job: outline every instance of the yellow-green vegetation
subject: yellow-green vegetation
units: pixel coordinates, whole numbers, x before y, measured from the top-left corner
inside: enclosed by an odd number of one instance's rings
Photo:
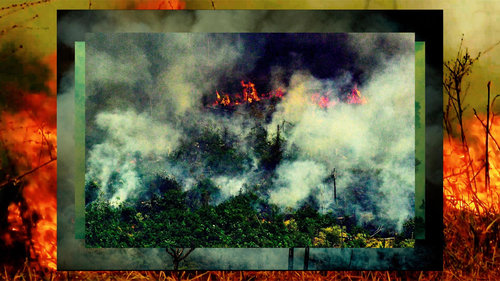
[[[217,190],[209,180],[201,180],[193,190],[183,191],[178,183],[172,178],[160,178],[163,193],[154,195],[151,199],[138,202],[126,202],[118,206],[113,206],[107,201],[98,199],[87,205],[86,212],[86,245],[93,247],[163,247],[167,248],[186,247],[305,247],[389,248],[396,247],[413,247],[412,237],[414,225],[413,220],[406,221],[404,234],[392,235],[381,232],[373,234],[368,230],[358,226],[353,218],[343,217],[341,221],[330,213],[323,214],[309,204],[305,204],[296,210],[286,213],[277,206],[266,201],[252,191],[243,192],[217,205],[209,204],[211,198]]]

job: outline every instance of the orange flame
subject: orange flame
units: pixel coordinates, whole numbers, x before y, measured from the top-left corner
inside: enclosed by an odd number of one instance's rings
[[[227,94],[221,95],[217,89],[216,92],[216,100],[212,104],[212,106],[222,105],[225,106],[231,106],[262,101],[263,100],[267,100],[273,98],[284,98],[284,90],[280,88],[265,94],[259,95],[255,87],[255,84],[251,82],[246,83],[242,80],[240,83],[243,88],[242,94],[235,94],[231,97]]]
[[[11,175],[12,179],[20,176],[23,184],[22,193],[27,208],[21,212],[19,206],[15,204],[9,206],[9,217],[8,217],[10,233],[6,235],[11,243],[15,240],[24,242],[23,235],[31,234],[30,252],[31,258],[36,259],[43,268],[56,270],[56,222],[57,218],[56,185],[56,168],[55,161],[57,153],[56,138],[57,133],[56,124],[56,107],[55,82],[51,80],[46,83],[50,93],[24,93],[23,104],[23,109],[16,113],[2,112],[0,116],[2,121],[0,125],[0,137],[5,148],[9,153],[14,166],[18,167],[19,175]],[[23,221],[30,223],[30,233],[27,233],[25,228],[20,228],[19,223]],[[52,54],[46,62],[53,68],[55,74],[55,61]],[[15,188],[20,188],[18,184]]]
[[[459,209],[463,209],[475,212],[479,214],[487,212],[493,212],[498,213],[500,210],[500,198],[499,194],[500,176],[500,136],[500,119],[496,118],[490,119],[491,125],[488,149],[489,174],[490,184],[486,185],[486,155],[485,146],[486,130],[482,123],[476,119],[472,120],[467,120],[464,125],[467,130],[467,146],[462,145],[461,141],[454,138],[445,139],[443,145],[443,153],[444,195],[452,205]],[[485,116],[480,117],[481,120],[486,120]]]
[[[229,96],[226,94],[223,99],[222,98],[221,104],[226,106],[230,104],[231,102]]]
[[[151,0],[147,1],[141,1],[136,4],[135,9],[140,10],[155,10],[153,9],[162,10],[175,10],[184,9],[186,4],[185,1],[175,0]]]
[[[4,240],[6,245],[8,246],[12,245],[14,241],[19,241],[26,240],[26,230],[21,217],[21,213],[20,209],[19,204],[11,203],[8,208],[8,214],[7,221],[9,224],[9,232],[4,234]]]
[[[347,98],[347,103],[352,104],[365,104],[367,103],[366,98],[362,96],[360,91],[357,89],[357,85],[356,84],[351,92],[351,93]]]
[[[236,94],[231,97],[227,94],[221,95],[217,89],[216,92],[216,100],[212,104],[212,106],[222,105],[223,106],[228,106],[241,105],[239,104],[258,102],[262,100],[268,100],[272,98],[276,98],[283,99],[285,93],[283,89],[281,88],[259,95],[255,87],[255,84],[251,82],[246,83],[243,80],[239,82],[243,88],[243,99],[240,94]],[[311,102],[316,105],[324,109],[329,108],[337,104],[337,101],[330,98],[331,92],[328,92],[323,94],[315,93],[311,95]],[[362,96],[356,85],[355,86],[346,100],[346,103],[353,104],[366,104],[367,102],[366,98]]]
[[[245,83],[242,79],[241,84],[243,88],[243,93],[244,101],[250,103],[254,102],[255,101],[260,101],[260,99],[255,88],[255,85],[251,82]]]
[[[316,105],[324,109],[329,108],[335,105],[336,103],[336,101],[330,99],[328,95],[322,95],[318,93],[314,93],[311,97],[311,102]]]

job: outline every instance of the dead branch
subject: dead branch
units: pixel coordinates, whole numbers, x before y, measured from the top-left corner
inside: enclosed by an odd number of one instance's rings
[[[26,176],[35,172],[41,168],[48,165],[53,162],[57,160],[57,157],[55,157],[31,170],[27,172],[26,172],[19,176],[15,178],[11,179],[9,179],[0,184],[0,190],[2,189],[9,184],[17,185],[21,180],[23,178]]]
[[[458,122],[460,133],[461,143],[466,155],[465,163],[473,162],[472,161],[464,129],[463,118],[463,114],[466,108],[462,105],[467,91],[462,89],[462,83],[464,78],[471,73],[472,65],[479,59],[481,52],[474,58],[470,56],[467,48],[464,54],[462,50],[463,41],[463,37],[462,37],[456,59],[451,60],[444,62],[444,66],[448,73],[443,82],[443,86],[448,97],[448,103],[453,109]],[[469,183],[477,189],[475,178],[471,178],[470,174],[467,171],[467,176]],[[445,116],[449,125],[451,125],[449,111]],[[474,167],[470,164],[471,173],[475,175]],[[446,125],[446,126],[451,133],[451,126]]]
[[[487,107],[487,119],[485,139],[485,186],[486,190],[490,189],[489,188],[490,177],[489,176],[489,157],[488,150],[489,132],[490,134],[489,126],[489,122],[490,116],[489,112],[490,108],[490,91],[491,81],[489,81],[487,85],[488,92]]]
[[[186,259],[195,249],[196,248],[189,248],[189,249],[185,254],[184,252],[185,248],[166,248],[166,252],[171,256],[173,260],[174,270],[178,270],[180,262]]]

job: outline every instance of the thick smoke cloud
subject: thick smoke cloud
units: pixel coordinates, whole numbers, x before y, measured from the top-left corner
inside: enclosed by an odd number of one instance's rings
[[[296,158],[283,160],[278,167],[269,194],[270,202],[283,207],[298,208],[310,195],[315,198],[322,212],[332,211],[356,216],[360,223],[378,222],[399,230],[404,220],[413,215],[414,171],[414,40],[412,34],[340,34],[336,35],[274,34],[175,34],[94,34],[88,36],[87,155],[87,181],[95,181],[109,199],[117,203],[135,197],[147,188],[147,181],[155,175],[174,176],[186,191],[191,189],[199,178],[208,176],[220,190],[218,203],[236,195],[260,180],[262,174],[249,137],[255,124],[264,124],[268,132],[268,141],[272,142],[279,124],[286,124],[281,131],[286,141],[285,154],[296,154]],[[210,174],[205,167],[172,162],[172,153],[180,146],[201,135],[205,129],[233,137],[234,150],[249,158],[248,163],[235,172]],[[253,78],[259,91],[282,87],[288,93],[277,105],[269,122],[258,121],[242,108],[227,114],[207,109],[215,99],[215,91],[241,92],[239,81]],[[357,85],[367,104],[346,104],[345,97]],[[334,168],[337,172],[338,202],[334,202],[331,182],[326,182]],[[312,95],[319,93],[330,98],[327,109],[311,102]],[[354,192],[363,192],[363,200],[352,201]],[[191,156],[194,162],[204,161],[202,154]],[[146,161],[147,165],[140,165],[137,161]]]
[[[400,46],[405,46],[406,53],[390,57],[385,54],[379,54],[373,49],[371,56],[377,55],[386,56],[367,82],[359,89],[369,102],[362,105],[339,103],[325,110],[306,102],[318,88],[324,91],[336,91],[334,86],[343,82],[338,80],[321,81],[303,73],[296,74],[292,79],[291,88],[287,97],[280,105],[268,130],[272,130],[283,120],[289,121],[295,125],[286,132],[288,139],[288,150],[300,149],[300,159],[312,159],[314,163],[309,163],[308,167],[314,167],[315,176],[321,170],[320,178],[327,178],[334,168],[338,171],[337,186],[341,197],[360,184],[360,170],[377,172],[380,183],[372,187],[377,192],[361,205],[351,202],[347,208],[367,221],[367,216],[358,213],[376,209],[377,213],[369,216],[374,220],[381,220],[394,227],[399,228],[404,220],[413,215],[414,209],[411,199],[414,193],[414,152],[415,148],[414,105],[414,52],[410,37],[400,36],[388,37],[383,40],[398,40]],[[295,182],[292,186],[303,186],[298,193],[304,198],[318,188],[322,181],[317,180],[312,185],[310,169],[300,169],[293,175]],[[279,181],[289,179],[290,163],[283,163],[278,170]],[[323,204],[334,206],[330,191],[322,198]],[[277,189],[270,198],[279,198],[287,193]],[[359,50],[361,60],[366,60],[370,50]],[[365,34],[369,41],[381,40]],[[275,199],[275,203],[283,201]]]
[[[325,167],[320,165],[314,161],[308,160],[298,161],[288,163],[288,162],[281,164],[277,171],[279,176],[275,183],[276,189],[270,194],[270,201],[281,206],[296,208],[301,201],[305,199],[310,195],[310,191],[322,184],[323,179],[325,178],[326,172]]]
[[[76,36],[90,32],[213,32],[214,28],[219,32],[280,32],[342,32],[353,30],[360,32],[369,30],[377,31],[388,26],[396,28],[398,25],[382,17],[375,21],[370,17],[364,18],[338,15],[333,17],[328,13],[303,11],[303,15],[297,16],[294,11],[252,11],[248,14],[236,11],[219,11],[209,15],[211,11],[181,11],[160,13],[156,11],[114,11],[110,12],[98,11],[72,12],[67,16],[61,15],[58,31],[58,40],[71,47],[75,40],[85,40]],[[155,47],[153,51],[139,48],[140,57],[130,58],[136,64],[128,64],[128,60],[121,60],[136,76],[126,74],[128,79],[116,78],[123,83],[114,91],[110,91],[111,101],[117,102],[110,107],[109,102],[101,104],[97,102],[93,106],[105,113],[126,112],[132,107],[137,115],[146,115],[145,104],[149,106],[149,117],[156,122],[165,124],[166,118],[172,120],[179,117],[169,113],[173,110],[168,105],[162,104],[162,113],[152,111],[150,105],[156,106],[160,94],[152,90],[160,87],[156,72],[149,68],[160,56],[150,56],[161,48]],[[154,249],[97,249],[93,250],[85,249],[82,242],[74,239],[71,231],[67,236],[64,231],[59,234],[58,261],[60,268],[79,270],[82,263],[87,265],[88,269],[100,270],[113,269],[148,269],[171,269],[171,262],[162,249],[160,253]],[[72,178],[74,168],[73,157],[59,157],[58,164],[60,169],[58,175],[64,180],[59,182],[60,209],[58,219],[60,228],[72,230],[74,218]],[[223,258],[217,252],[221,249],[197,249],[187,260],[209,261],[212,269],[255,269],[260,267],[250,267],[238,265],[244,260],[250,262],[263,259],[263,255],[259,253],[249,253],[230,255]],[[64,130],[60,130],[59,149],[60,155],[72,155],[74,150],[72,125],[73,111],[72,89],[57,93],[63,97],[58,97],[58,125],[63,125]],[[221,122],[225,120],[225,126],[236,135],[244,136],[253,125],[241,115],[233,115],[230,120],[221,116],[191,115],[189,120],[179,119],[185,123],[202,122],[222,128]],[[301,73],[306,75],[312,71],[305,69],[291,73],[282,65],[271,65],[268,77],[270,88],[286,87],[290,99],[295,84],[287,81]],[[212,179],[217,185],[228,189],[220,193],[233,195],[252,180],[253,173],[249,172],[238,176],[220,176]],[[179,178],[184,178],[184,188],[193,187],[194,178],[182,168],[168,165],[164,162],[156,162],[147,171],[151,174],[162,172],[174,175]],[[315,81],[326,88],[335,80],[338,86],[343,83],[347,85],[359,79],[354,72],[346,68],[332,79],[316,79]],[[333,208],[331,201],[334,195],[330,185],[322,183],[314,191],[321,195],[317,199],[325,212]],[[287,251],[265,262],[263,269],[287,269]],[[341,175],[341,166],[335,165],[339,174],[337,181],[339,198],[343,188],[354,180],[348,173]],[[105,143],[105,133],[102,129],[93,131],[87,129],[87,135],[93,140],[90,145]],[[360,210],[358,220],[373,220],[371,212]],[[368,51],[364,64],[368,80],[375,72],[368,69],[370,56]],[[357,37],[351,50],[356,51],[364,46]],[[229,23],[215,24],[217,18],[221,21],[230,15],[235,15]],[[131,81],[147,81],[150,77],[150,83],[140,83],[140,87],[133,88]],[[360,88],[363,95],[370,96],[364,84]],[[126,50],[122,44],[117,44],[109,56],[119,48]],[[242,144],[240,149],[247,152],[252,150]],[[86,123],[95,122],[95,113]],[[330,167],[317,160],[315,165]],[[122,98],[123,93],[130,93],[130,98]],[[456,32],[449,36],[458,38],[460,34]],[[345,262],[345,267],[351,264],[352,259]],[[327,264],[340,264],[335,260]],[[291,164],[294,162],[285,162],[282,166]],[[282,109],[274,114],[283,114]],[[118,98],[124,101],[120,106]],[[71,78],[73,73],[65,73]],[[269,130],[277,127],[269,125]],[[356,256],[365,256],[364,252]],[[100,91],[101,96],[107,91]],[[285,131],[289,132],[285,123]],[[375,67],[381,66],[374,62]],[[287,178],[281,178],[282,183]],[[91,50],[87,44],[87,51]],[[189,105],[201,104],[197,102]]]
[[[88,172],[87,177],[90,180],[96,180],[103,187],[108,187],[110,179],[114,171],[119,174],[117,180],[112,184],[119,185],[112,188],[117,189],[111,197],[111,202],[120,202],[126,199],[140,188],[141,184],[136,168],[137,164],[135,158],[137,154],[147,159],[155,160],[166,155],[175,149],[178,143],[179,133],[168,125],[160,123],[150,119],[146,114],[138,114],[132,111],[122,112],[118,111],[113,113],[104,112],[100,113],[96,116],[96,125],[107,133],[105,141],[95,145],[89,152],[87,163]]]

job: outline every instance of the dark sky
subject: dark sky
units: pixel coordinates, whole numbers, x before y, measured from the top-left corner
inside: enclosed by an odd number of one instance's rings
[[[274,69],[281,68],[283,81],[287,85],[292,74],[297,71],[309,71],[316,79],[334,79],[340,75],[347,72],[352,75],[353,83],[361,84],[369,77],[371,69],[376,67],[378,62],[375,58],[368,64],[358,65],[359,61],[356,51],[348,45],[349,34],[339,33],[334,34],[322,33],[274,33],[260,34],[239,34],[238,37],[244,42],[245,50],[250,56],[257,54],[254,68],[250,71],[245,73],[241,79],[249,80],[256,84],[258,92],[267,92],[272,90],[271,79]],[[238,80],[234,81],[222,77],[217,85],[229,92],[239,91],[241,87]],[[374,47],[383,48],[388,46],[380,39]],[[381,51],[390,56],[392,51],[386,48]],[[240,63],[245,64],[245,60]]]

